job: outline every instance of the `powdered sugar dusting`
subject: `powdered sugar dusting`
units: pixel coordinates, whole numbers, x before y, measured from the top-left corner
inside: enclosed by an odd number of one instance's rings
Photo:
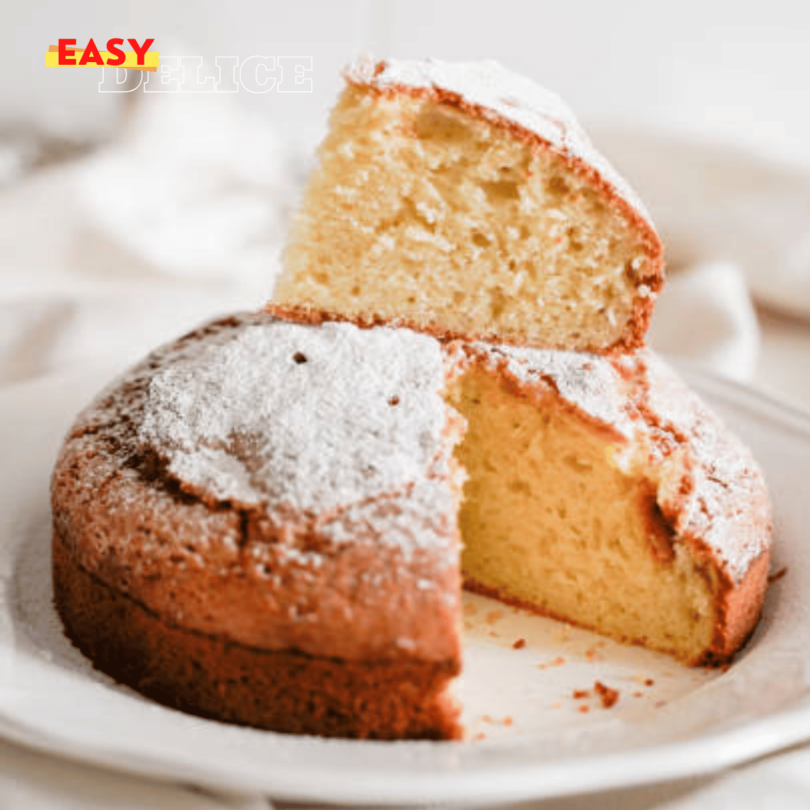
[[[427,479],[418,483],[406,494],[393,500],[374,500],[355,505],[339,514],[335,519],[321,526],[321,532],[337,546],[351,541],[357,537],[371,536],[379,543],[395,546],[404,550],[406,554],[415,549],[436,549],[446,546],[449,553],[445,559],[447,564],[454,565],[457,561],[457,551],[454,543],[447,540],[455,536],[456,498],[448,485],[439,485],[435,479]]]
[[[769,546],[771,533],[769,500],[762,475],[750,451],[662,360],[649,350],[613,359],[581,353],[474,344],[475,352],[483,354],[489,364],[500,365],[518,382],[531,388],[544,379],[567,402],[576,406],[579,411],[636,443],[625,460],[632,469],[641,462],[643,471],[657,487],[658,502],[678,536],[697,539],[714,553],[734,582],[739,582],[757,557]]]
[[[469,103],[491,111],[497,117],[514,123],[535,134],[566,154],[579,159],[595,169],[644,219],[650,219],[647,209],[629,185],[605,158],[594,147],[572,111],[556,94],[528,79],[510,71],[494,60],[450,63],[435,59],[415,60],[386,60],[379,72],[375,62],[368,58],[358,58],[347,70],[347,78],[357,84],[365,84],[384,89],[400,86],[423,89],[437,88],[459,96]]]
[[[444,552],[448,564],[455,564],[455,508],[461,484],[447,436],[449,415],[442,397],[446,367],[462,373],[466,363],[476,361],[509,377],[528,392],[552,391],[588,419],[609,427],[626,448],[615,459],[631,475],[645,475],[657,488],[659,505],[680,539],[695,539],[713,552],[737,583],[770,542],[769,504],[764,482],[749,451],[678,377],[648,350],[614,359],[579,353],[453,342],[443,347],[436,339],[404,329],[378,328],[363,330],[347,323],[299,324],[257,315],[240,317],[197,338],[160,350],[134,371],[132,379],[147,380],[136,421],[138,442],[155,449],[168,462],[169,472],[191,491],[247,507],[288,508],[301,517],[315,519],[319,534],[337,546],[363,539],[400,548],[406,557],[421,548]]]
[[[752,563],[770,544],[770,506],[763,477],[750,451],[701,400],[687,387],[667,364],[650,351],[643,354],[649,380],[645,395],[648,406],[664,429],[672,432],[675,440],[685,441],[688,454],[681,471],[690,478],[690,489],[684,494],[680,487],[681,476],[677,474],[663,479],[658,498],[663,509],[676,515],[675,529],[678,533],[699,538],[711,548],[725,564],[727,572],[736,583],[740,581]]]
[[[474,345],[477,351],[485,353],[491,363],[503,363],[507,372],[523,384],[536,384],[542,380],[550,382],[558,394],[591,418],[612,429],[626,438],[631,438],[635,430],[629,412],[625,383],[607,358],[586,353],[550,350],[543,350],[506,346],[491,347],[480,343]]]
[[[247,506],[288,507],[302,514],[318,515],[422,482],[441,450],[446,410],[442,399],[443,363],[439,344],[431,338],[404,330],[385,329],[363,330],[347,323],[326,323],[317,327],[267,319],[200,341],[157,370],[151,380],[139,429],[139,440],[167,458],[170,473],[187,484],[219,499]]]

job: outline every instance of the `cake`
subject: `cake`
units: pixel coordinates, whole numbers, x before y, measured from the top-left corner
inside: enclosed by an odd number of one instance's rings
[[[347,85],[331,115],[330,127],[292,224],[273,300],[284,305],[309,306],[365,319],[376,318],[454,336],[538,347],[606,353],[627,351],[641,346],[662,277],[662,246],[646,210],[630,187],[594,148],[569,108],[554,94],[492,62],[448,63],[435,60],[374,62],[360,59],[347,70]]]
[[[460,737],[459,708],[448,690],[461,666],[461,587],[475,590],[697,664],[727,662],[756,625],[767,584],[771,531],[767,492],[751,453],[650,350],[614,357],[448,339],[403,328],[361,326],[317,311],[277,309],[215,321],[154,352],[102,393],[79,417],[67,436],[52,477],[53,570],[56,605],[68,635],[98,668],[158,701],[199,715],[284,732],[383,739]]]
[[[82,413],[67,438],[52,479],[54,600],[69,637],[100,669],[154,699],[177,708],[221,720],[288,732],[350,737],[421,738],[459,736],[458,711],[445,689],[459,670],[460,552],[455,514],[463,481],[451,451],[461,424],[440,398],[444,375],[440,344],[427,336],[388,330],[362,331],[350,325],[303,326],[255,313],[215,322],[149,356]]]

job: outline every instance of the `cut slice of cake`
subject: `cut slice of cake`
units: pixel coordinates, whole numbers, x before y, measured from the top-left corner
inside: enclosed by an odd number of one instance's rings
[[[750,451],[651,352],[616,358],[437,339],[405,329],[363,328],[322,313],[278,310],[218,320],[153,353],[105,392],[79,416],[61,451],[52,481],[54,600],[71,639],[104,671],[165,704],[217,719],[286,732],[378,739],[459,737],[459,708],[447,690],[461,666],[461,574],[472,589],[698,664],[726,661],[740,648],[758,621],[767,585],[771,532],[767,491]]]
[[[541,347],[605,352],[641,346],[662,276],[662,247],[646,210],[628,185],[593,147],[568,107],[554,94],[492,62],[453,64],[435,60],[374,62],[360,60],[347,71],[348,84],[331,115],[331,124],[292,227],[274,300],[283,304],[312,306],[367,319],[373,317],[446,334]]]
[[[577,353],[525,350],[479,344],[462,348],[469,358],[465,373],[450,387],[449,401],[467,420],[467,434],[455,453],[468,475],[459,521],[464,545],[462,566],[466,587],[511,603],[671,655],[691,665],[725,662],[745,642],[759,615],[767,584],[771,530],[768,495],[751,453],[660,359],[648,350],[614,360]]]

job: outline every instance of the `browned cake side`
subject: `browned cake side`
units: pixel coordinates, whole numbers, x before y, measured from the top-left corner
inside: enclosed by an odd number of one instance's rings
[[[146,696],[169,707],[212,719],[288,733],[354,738],[397,739],[451,739],[460,737],[459,708],[445,693],[448,682],[460,671],[459,661],[432,662],[402,656],[399,660],[354,662],[294,652],[255,649],[215,636],[174,627],[132,598],[124,595],[83,569],[56,536],[53,547],[53,573],[56,605],[69,638],[99,669]]]
[[[104,672],[159,701],[205,716],[280,731],[379,739],[459,737],[458,708],[445,691],[448,683],[460,670],[460,597],[459,546],[455,519],[460,483],[450,454],[457,427],[436,393],[435,456],[428,469],[418,471],[413,486],[314,514],[218,497],[206,488],[173,477],[167,457],[144,447],[138,435],[151,385],[160,369],[179,367],[183,353],[273,321],[260,313],[219,321],[156,353],[102,395],[80,417],[65,442],[52,482],[55,602],[71,639]],[[329,343],[305,348],[312,367],[335,347]],[[234,459],[254,460],[251,442],[232,450]],[[424,338],[435,356],[438,379],[443,379],[441,352]],[[404,407],[414,393],[404,384],[398,391]],[[296,359],[283,374],[302,372]],[[349,451],[340,473],[350,474]],[[351,390],[349,404],[363,399]]]

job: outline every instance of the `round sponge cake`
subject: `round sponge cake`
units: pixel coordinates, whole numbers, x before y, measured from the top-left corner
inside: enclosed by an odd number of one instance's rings
[[[460,737],[459,708],[447,689],[461,667],[461,584],[695,664],[725,661],[743,644],[757,621],[766,589],[771,532],[767,493],[751,454],[651,352],[616,358],[437,339],[428,334],[380,326],[365,328],[313,311],[278,310],[221,318],[156,351],[104,391],[79,417],[66,439],[53,475],[53,564],[56,604],[71,640],[106,673],[167,705],[222,720],[288,732],[378,739]]]

